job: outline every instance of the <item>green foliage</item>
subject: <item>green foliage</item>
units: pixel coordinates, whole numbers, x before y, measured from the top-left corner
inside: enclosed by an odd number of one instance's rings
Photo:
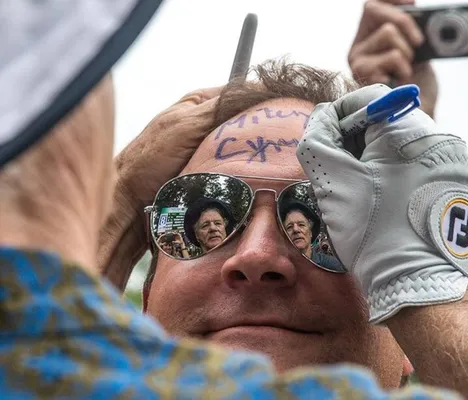
[[[420,384],[420,380],[419,379],[415,373],[413,373],[413,374],[409,376],[408,383],[408,384],[412,385],[410,384]]]
[[[135,267],[131,275],[126,289],[124,295],[124,297],[134,303],[136,307],[141,308],[142,304],[142,300],[141,293],[143,285],[151,260],[151,254],[148,250],[140,260]]]
[[[126,290],[124,294],[124,297],[128,300],[132,302],[138,309],[141,309],[142,305],[141,291],[130,290]]]

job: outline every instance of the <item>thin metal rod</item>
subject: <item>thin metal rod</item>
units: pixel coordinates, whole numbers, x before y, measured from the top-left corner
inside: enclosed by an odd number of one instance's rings
[[[245,79],[249,68],[256,34],[257,29],[258,19],[256,14],[249,13],[246,17],[244,21],[232,67],[229,79],[231,81],[236,78],[241,78]]]

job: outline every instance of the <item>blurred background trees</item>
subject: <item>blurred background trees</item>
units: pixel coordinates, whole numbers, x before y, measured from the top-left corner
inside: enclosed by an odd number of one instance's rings
[[[137,264],[134,269],[131,275],[124,294],[125,298],[132,302],[137,308],[141,309],[142,303],[142,298],[141,298],[143,283],[146,277],[147,272],[151,261],[151,254],[148,250]]]

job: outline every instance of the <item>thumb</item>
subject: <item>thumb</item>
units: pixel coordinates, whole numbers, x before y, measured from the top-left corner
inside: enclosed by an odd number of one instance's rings
[[[324,103],[317,105],[311,114],[302,139],[297,150],[297,155],[302,166],[311,181],[316,185],[320,180],[320,176],[316,176],[318,170],[325,168],[329,170],[336,170],[339,164],[340,174],[349,169],[353,170],[358,164],[356,160],[344,145],[344,139],[340,127],[340,120],[345,118],[365,107],[372,101],[379,98],[392,90],[383,84],[376,84],[361,88],[346,95],[331,103]],[[316,162],[320,155],[321,163]],[[365,149],[360,149],[361,153]]]
[[[343,135],[342,135],[339,122],[343,119],[365,107],[372,101],[379,98],[390,91],[390,88],[382,84],[373,85],[361,88],[353,92],[349,93],[332,103],[323,103],[316,106],[309,119],[305,132],[303,142],[309,135],[311,140],[322,140],[318,138],[322,135],[322,131],[328,132],[328,136],[331,141],[335,147],[348,150],[343,143]],[[324,129],[319,129],[320,135],[314,134],[319,125]],[[359,149],[352,149],[358,152],[363,152],[364,148]],[[348,143],[353,144],[349,139]],[[360,143],[364,143],[363,139]],[[364,132],[361,134],[364,136]]]
[[[309,119],[304,135],[297,149],[297,156],[306,174],[310,179],[316,193],[325,196],[333,191],[333,186],[353,181],[352,176],[356,174],[367,174],[366,169],[343,145],[343,138],[340,127],[340,120],[365,107],[372,101],[392,90],[383,84],[376,84],[359,89],[344,96],[332,103],[323,103],[316,106]]]
[[[337,115],[340,120],[363,108],[368,106],[370,102],[379,98],[390,92],[393,89],[383,84],[373,84],[375,85],[366,86],[347,94],[339,99],[332,103],[337,113]]]
[[[372,102],[380,98],[390,92],[392,90],[384,84],[375,84],[369,86],[363,87],[342,97],[334,102],[333,105],[336,111],[341,124],[344,120],[349,119],[352,126],[358,125],[360,121],[355,119],[352,115],[356,112],[367,107]],[[351,134],[344,134],[343,148],[352,153],[355,157],[360,158],[364,151],[367,143],[367,133],[358,129],[357,133]]]

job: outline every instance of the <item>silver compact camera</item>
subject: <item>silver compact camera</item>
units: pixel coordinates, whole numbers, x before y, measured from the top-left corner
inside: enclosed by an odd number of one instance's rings
[[[413,17],[423,33],[426,39],[422,46],[415,50],[415,62],[419,62],[439,58],[468,57],[468,4],[461,5],[429,7],[422,8],[411,6],[403,6],[400,8]]]

